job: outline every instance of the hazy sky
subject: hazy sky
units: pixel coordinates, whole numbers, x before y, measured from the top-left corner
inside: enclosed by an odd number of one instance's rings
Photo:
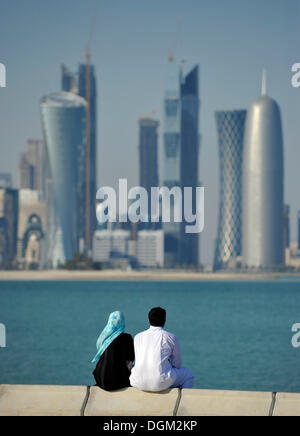
[[[200,125],[202,140],[200,159],[200,178],[206,188],[206,223],[204,232],[201,236],[203,263],[211,262],[217,226],[219,177],[219,165],[214,110],[246,108],[260,93],[262,67],[268,68],[268,93],[281,105],[285,145],[285,187],[286,201],[292,205],[292,238],[296,238],[295,214],[300,207],[299,188],[300,138],[300,89],[291,88],[291,65],[300,61],[299,38],[299,0],[130,0],[0,0],[0,61],[7,67],[7,88],[0,88],[0,171],[12,171],[16,187],[19,152],[24,151],[27,138],[41,138],[39,103],[41,96],[60,89],[60,64],[64,63],[74,71],[83,60],[93,11],[97,6],[97,18],[92,47],[92,60],[95,65],[98,83],[98,152],[99,185],[116,185],[118,178],[127,177],[131,185],[138,185],[138,117],[154,109],[158,110],[155,116],[162,121],[162,108],[168,50],[174,43],[178,19],[182,22],[175,55],[178,61],[185,60],[186,73],[194,64],[200,64],[200,92],[201,104]]]

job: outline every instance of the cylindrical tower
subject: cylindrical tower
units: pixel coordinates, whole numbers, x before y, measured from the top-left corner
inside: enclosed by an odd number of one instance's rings
[[[283,228],[284,196],[283,143],[280,108],[274,100],[267,96],[264,90],[262,96],[253,102],[249,109],[246,121],[243,164],[243,241],[242,245],[243,255],[243,263],[246,268],[263,269],[271,269],[284,264],[284,246]]]
[[[220,111],[216,112],[216,118],[219,148],[220,170],[220,198],[218,230],[218,235],[215,249],[214,270],[218,270],[226,268],[231,259],[241,256],[242,232],[242,169],[243,149],[244,131],[246,115],[246,110],[235,110],[233,111]]]
[[[72,258],[74,253],[78,252],[78,243],[80,216],[84,211],[81,210],[84,203],[85,171],[86,112],[86,102],[83,98],[69,92],[60,92],[44,97],[41,101],[41,113],[43,130],[47,153],[51,182],[51,191],[48,196],[49,202],[49,237],[52,266],[56,266]]]

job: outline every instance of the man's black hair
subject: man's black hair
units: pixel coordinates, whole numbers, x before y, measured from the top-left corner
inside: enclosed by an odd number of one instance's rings
[[[152,308],[149,313],[148,316],[149,322],[151,326],[158,327],[162,327],[165,325],[166,319],[166,310],[162,308],[158,307],[156,308]]]

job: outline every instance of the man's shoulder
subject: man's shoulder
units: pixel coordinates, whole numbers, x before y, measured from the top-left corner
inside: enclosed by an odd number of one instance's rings
[[[176,342],[177,340],[177,339],[176,335],[166,330],[162,330],[164,335],[173,342]]]
[[[176,335],[164,329],[160,329],[159,332],[164,338],[172,342],[177,342],[177,338]],[[136,340],[138,340],[145,336],[150,335],[154,332],[150,330],[152,329],[148,329],[136,334],[135,339]],[[154,333],[157,334],[157,332]]]
[[[140,332],[135,335],[134,339],[137,339],[143,336],[148,333],[149,330],[145,330],[141,332]]]

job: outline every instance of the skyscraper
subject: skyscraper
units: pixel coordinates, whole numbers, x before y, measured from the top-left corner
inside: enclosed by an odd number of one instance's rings
[[[182,71],[171,56],[168,63],[168,69],[166,91],[164,103],[164,170],[163,185],[172,188],[178,186],[182,188],[187,187],[196,188],[199,184],[198,172],[199,150],[199,67],[195,67],[184,77]],[[174,266],[177,264],[188,264],[197,265],[199,260],[198,257],[198,234],[185,234],[185,222],[181,223],[171,223],[164,224],[165,236],[165,258],[167,266]]]
[[[86,100],[89,104],[88,122],[91,124],[89,126],[90,138],[86,138],[89,142],[89,174],[90,186],[89,190],[90,204],[89,216],[90,222],[89,241],[86,241],[86,245],[91,249],[92,236],[97,224],[96,213],[96,203],[97,181],[97,87],[95,73],[95,69],[93,65],[82,64],[79,66],[78,85],[78,94]],[[83,231],[86,229],[86,222],[84,222]],[[87,83],[89,87],[89,94],[87,88]],[[85,231],[85,240],[87,236]],[[89,71],[89,78],[88,76]]]
[[[180,72],[177,63],[173,60],[169,60],[168,64],[167,85],[164,102],[164,186],[171,188],[174,186],[180,186],[180,168],[181,146],[181,93]]]
[[[61,68],[61,90],[77,94],[86,100],[88,104],[87,111],[87,120],[86,124],[87,130],[86,147],[85,177],[83,189],[83,202],[81,202],[80,223],[79,227],[80,231],[80,239],[85,242],[85,247],[88,255],[91,255],[92,236],[97,224],[96,215],[96,202],[97,180],[97,86],[94,66],[89,63],[90,56],[87,52],[87,64],[80,64],[78,74],[74,74],[63,64]],[[87,189],[87,180],[89,180],[89,189]]]
[[[171,58],[168,62],[166,90],[164,102],[164,126],[163,149],[164,162],[163,185],[170,189],[175,186],[181,186],[180,176],[181,170],[180,162],[181,152],[181,88],[180,71],[176,62]],[[179,251],[180,227],[179,223],[169,222],[171,223],[164,223],[163,228],[165,232],[165,262],[167,267],[173,267],[179,263]]]
[[[186,76],[182,78],[181,89],[181,149],[180,172],[180,176],[182,191],[186,187],[193,187],[193,199],[195,200],[195,191],[197,186],[199,186],[198,168],[199,162],[199,71],[199,67],[195,66]],[[199,261],[199,234],[186,234],[185,229],[186,224],[183,220],[180,230],[179,259],[179,263],[187,265],[198,265]],[[195,201],[193,203],[193,210],[195,210]]]
[[[75,74],[70,71],[65,65],[61,65],[61,90],[63,91],[77,93],[78,89],[77,82]]]
[[[219,152],[220,174],[218,235],[215,249],[214,270],[217,270],[226,268],[231,259],[241,256],[242,252],[242,170],[244,134],[246,114],[246,110],[235,110],[233,111],[220,111],[216,112],[216,119],[218,136]]]
[[[283,225],[284,195],[283,186],[284,182],[283,163],[283,143],[280,108],[277,103],[266,94],[265,80],[263,81],[262,96],[253,102],[248,112],[246,121],[243,162],[243,242],[242,246],[243,254],[243,263],[245,267],[257,269],[271,269],[284,263],[284,246]]]
[[[286,248],[290,248],[290,209],[290,205],[286,205],[288,204],[284,205],[284,247]]]
[[[43,194],[45,191],[45,151],[43,141],[39,140],[33,140],[31,139],[27,141],[27,149],[25,153],[21,153],[20,157],[19,166],[19,189],[27,189],[36,190]]]
[[[71,259],[74,253],[78,252],[80,229],[80,206],[82,202],[85,168],[86,114],[86,100],[72,93],[61,92],[46,96],[41,101],[41,113],[44,138],[47,149],[48,160],[51,182],[49,186],[48,203],[49,216],[47,225],[48,231],[49,250],[52,264],[55,268],[59,264]]]
[[[34,170],[27,160],[27,157],[25,152],[20,153],[19,166],[19,185],[20,189],[33,189],[34,183]]]
[[[147,190],[149,202],[148,206],[148,210],[149,216],[151,212],[150,207],[150,203],[151,187],[159,187],[158,176],[158,131],[159,122],[150,118],[141,118],[139,121],[139,160],[140,182],[140,186],[144,187]]]
[[[9,188],[3,189],[1,187],[0,192],[0,268],[10,267],[15,258],[17,246],[17,236],[18,214],[18,190],[13,189]]]

